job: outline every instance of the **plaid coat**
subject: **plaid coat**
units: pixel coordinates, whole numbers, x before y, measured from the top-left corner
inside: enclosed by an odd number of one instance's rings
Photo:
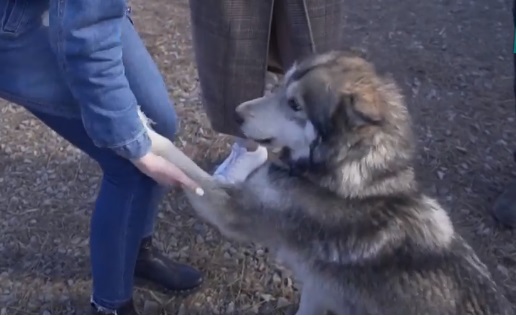
[[[234,109],[242,102],[262,96],[264,92],[266,70],[279,73],[289,68],[296,59],[308,54],[340,48],[343,16],[342,17],[344,0],[190,0],[190,7],[193,43],[204,105],[213,129],[221,133],[239,136],[240,132],[234,121]]]

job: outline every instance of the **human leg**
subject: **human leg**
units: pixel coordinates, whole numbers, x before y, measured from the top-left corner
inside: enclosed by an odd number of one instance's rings
[[[247,174],[247,168],[261,165],[267,158],[267,151],[253,142],[245,140],[235,120],[235,109],[240,103],[262,96],[264,92],[265,82],[265,73],[267,66],[267,48],[269,37],[270,18],[273,1],[269,0],[232,1],[226,0],[215,1],[189,0],[190,8],[194,53],[198,71],[203,100],[203,105],[213,129],[217,132],[232,136],[235,140],[230,154],[216,170],[214,175],[222,181],[232,182],[240,180],[242,176]],[[229,24],[239,26],[234,28],[228,28]],[[245,173],[239,173],[242,166]]]
[[[234,182],[243,181],[244,176],[248,175],[248,171],[254,169],[265,162],[268,156],[267,150],[262,146],[251,140],[236,135],[229,156],[217,168],[214,175],[221,180],[229,182]],[[285,10],[288,10],[288,4],[282,3],[276,1],[272,7],[272,19],[270,23],[267,63],[267,70],[279,74],[283,74],[284,70],[287,69],[294,63],[296,56],[283,41],[289,40],[285,24],[282,20],[285,16]]]
[[[129,84],[139,103],[142,110],[154,123],[153,128],[162,135],[173,141],[177,130],[177,119],[172,100],[169,98],[167,88],[158,68],[132,25],[127,21],[127,32],[123,32],[123,51],[128,53],[124,55],[124,64]],[[175,262],[161,254],[152,244],[152,237],[159,204],[167,191],[156,183],[149,191],[149,195],[145,201],[145,206],[142,206],[146,215],[142,236],[142,240],[135,268],[136,277],[150,281],[159,285],[168,290],[182,292],[191,290],[199,286],[202,282],[202,274],[197,270],[189,266]]]
[[[61,117],[31,110],[34,115],[46,125],[96,161],[102,169],[103,175],[91,220],[90,229],[90,252],[93,281],[93,289],[92,300],[100,308],[104,310],[117,310],[131,302],[133,287],[133,274],[146,216],[144,206],[152,191],[155,182],[141,173],[128,161],[118,156],[109,150],[96,147],[86,133],[80,119]]]

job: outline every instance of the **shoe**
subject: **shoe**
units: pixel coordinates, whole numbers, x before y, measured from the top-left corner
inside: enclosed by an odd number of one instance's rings
[[[138,315],[138,313],[135,308],[133,300],[130,300],[130,301],[123,305],[117,309],[113,310],[104,308],[101,307],[96,305],[93,301],[90,301],[91,307],[91,315]]]
[[[516,228],[516,182],[513,182],[507,187],[503,193],[499,196],[495,202],[493,209],[493,213],[495,218],[500,222],[505,225],[512,228]]]
[[[135,277],[141,279],[151,282],[163,288],[168,291],[180,293],[189,293],[199,288],[203,281],[203,276],[201,272],[190,266],[178,263],[168,258],[162,254],[153,246],[151,237],[143,238],[140,248],[135,269]]]
[[[264,163],[268,157],[267,149],[259,145],[255,151],[249,151],[244,147],[236,143],[232,147],[230,154],[216,170],[214,173],[215,178],[224,183],[228,183],[232,184],[244,181],[250,173]]]

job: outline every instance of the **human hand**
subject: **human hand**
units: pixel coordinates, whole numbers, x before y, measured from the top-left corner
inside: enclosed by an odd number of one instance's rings
[[[178,184],[178,183],[192,190],[197,193],[200,189],[199,186],[176,166],[162,157],[150,152],[140,158],[132,161],[132,162],[141,172],[150,177],[160,184],[166,186],[173,186]]]

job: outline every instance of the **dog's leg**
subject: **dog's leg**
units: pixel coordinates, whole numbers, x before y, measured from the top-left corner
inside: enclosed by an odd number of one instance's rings
[[[327,314],[327,311],[323,305],[320,300],[322,295],[318,289],[314,289],[310,284],[305,284],[302,289],[299,307],[295,315],[320,315]]]
[[[203,218],[221,229],[225,224],[225,215],[227,210],[230,209],[231,200],[224,186],[220,184],[210,175],[202,169],[179,149],[169,140],[156,132],[150,127],[150,120],[139,110],[139,116],[146,129],[152,144],[151,151],[174,164],[199,185],[201,186],[201,193],[185,187],[183,188],[190,203],[196,212]]]

